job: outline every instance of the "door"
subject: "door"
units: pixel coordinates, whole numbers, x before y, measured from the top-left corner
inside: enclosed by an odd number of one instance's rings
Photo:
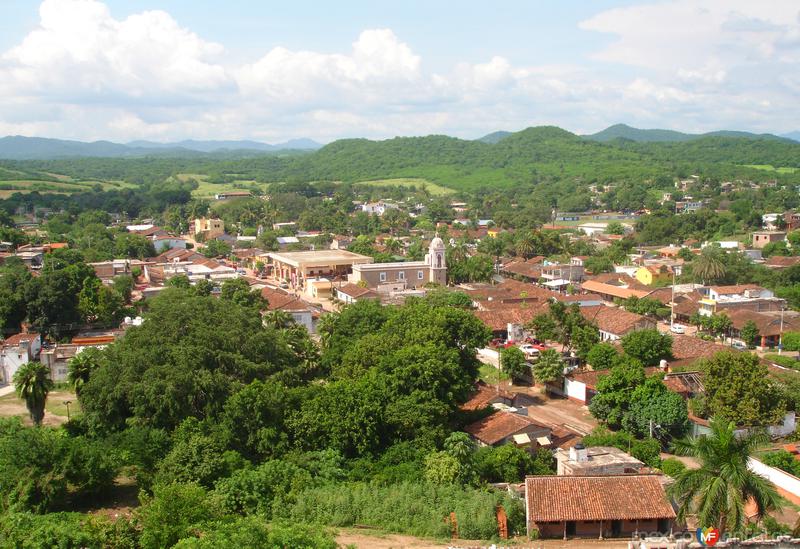
[[[574,537],[576,534],[576,522],[574,521],[570,521],[566,522],[566,536],[569,537]]]
[[[611,524],[611,536],[614,537],[618,537],[621,535],[622,531],[622,521],[620,520],[614,520]]]

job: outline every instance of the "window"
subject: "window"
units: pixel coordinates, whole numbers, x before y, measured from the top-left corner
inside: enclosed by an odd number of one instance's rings
[[[399,273],[398,271],[398,280],[403,281],[405,280],[405,273],[404,271],[400,271]]]
[[[386,273],[387,272],[380,272],[379,279],[380,277],[380,282],[385,282],[387,278]]]
[[[417,274],[418,281],[419,280],[423,280],[424,278],[424,272],[421,270],[419,270]]]

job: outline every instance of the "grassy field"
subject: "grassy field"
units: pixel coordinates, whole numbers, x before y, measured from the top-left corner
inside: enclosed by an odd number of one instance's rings
[[[419,189],[426,189],[432,196],[442,196],[452,194],[457,191],[444,187],[424,179],[418,178],[397,178],[395,179],[388,179],[365,181],[358,182],[359,185],[365,185],[379,187],[395,186],[408,187],[415,187]]]
[[[67,407],[64,401],[70,401],[69,409],[71,418],[81,413],[80,405],[74,392],[64,389],[58,389],[51,392],[48,396],[45,407],[45,414],[44,423],[47,425],[59,425],[67,421]],[[20,400],[14,393],[0,397],[0,417],[12,417],[16,416],[23,417],[27,423],[30,421],[24,401]]]
[[[780,167],[776,168],[771,165],[745,165],[745,167],[756,169],[764,171],[773,171],[777,173],[788,174],[795,173],[799,168],[787,167]]]
[[[212,183],[207,181],[208,176],[204,174],[177,174],[175,177],[181,181],[186,181],[190,179],[196,180],[199,184],[198,188],[192,191],[192,197],[202,199],[211,199],[217,194],[223,192],[228,192],[240,190],[251,190],[251,186],[258,183],[253,180],[238,180],[228,183]],[[267,185],[261,184],[262,192]]]
[[[100,181],[96,180],[86,181],[77,181],[65,179],[60,179],[56,181],[24,180],[0,180],[0,196],[9,196],[15,192],[28,193],[36,191],[41,193],[68,194],[90,191],[97,185],[100,185],[104,191],[115,189],[131,188],[135,188],[137,185],[121,181]]]

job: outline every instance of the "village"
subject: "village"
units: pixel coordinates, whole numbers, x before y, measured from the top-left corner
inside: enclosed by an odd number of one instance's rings
[[[282,314],[316,338],[325,317],[355,303],[374,301],[389,307],[439,291],[458,295],[471,313],[492,332],[491,341],[477,352],[483,366],[472,396],[460,409],[480,418],[463,428],[478,447],[497,447],[508,444],[532,453],[550,451],[557,462],[556,475],[528,477],[523,483],[505,485],[505,489],[525,500],[527,535],[545,538],[639,538],[675,540],[675,535],[704,526],[679,520],[667,489],[674,479],[662,471],[664,460],[691,468],[699,465],[690,458],[677,458],[661,447],[649,463],[621,444],[584,444],[603,422],[593,413],[592,400],[601,400],[609,364],[592,363],[593,348],[600,344],[607,353],[628,352],[627,342],[642,334],[667,341],[667,350],[645,366],[646,375],[660,378],[667,390],[689,404],[688,433],[694,437],[710,433],[709,418],[690,404],[705,398],[706,380],[700,363],[726,352],[749,354],[772,375],[780,378],[800,376],[786,361],[797,361],[797,349],[785,350],[784,335],[800,332],[800,317],[783,299],[758,284],[717,285],[701,279],[678,283],[684,265],[711,249],[739,253],[775,271],[800,264],[800,256],[772,256],[763,260],[760,251],[774,242],[787,243],[787,234],[800,225],[800,213],[764,215],[764,229],[750,234],[749,245],[739,242],[686,242],[680,245],[635,247],[621,261],[599,273],[592,270],[592,256],[576,255],[553,260],[541,255],[496,256],[486,281],[451,283],[448,261],[457,252],[471,256],[482,242],[502,238],[503,231],[492,220],[458,219],[430,230],[377,235],[373,249],[384,253],[389,261],[347,249],[359,240],[355,236],[297,230],[294,222],[276,223],[272,229],[280,232],[275,250],[265,251],[255,246],[256,237],[241,236],[216,216],[188,219],[188,233],[174,234],[146,220],[130,225],[120,221],[119,230],[151,240],[156,255],[139,259],[122,258],[88,264],[103,285],[112,286],[116,277],[131,276],[134,282],[130,297],[132,304],[152,298],[179,281],[194,286],[202,283],[213,297],[233,281],[261,294],[266,307],[263,313]],[[144,321],[140,316],[125,318],[119,325],[84,326],[69,341],[57,340],[29,329],[4,336],[0,358],[1,381],[9,386],[22,364],[41,361],[56,384],[68,382],[71,361],[90,348],[102,349],[125,336],[126,331]],[[567,229],[564,238],[603,250],[633,232],[637,214],[607,212],[588,217],[555,213],[552,230]],[[771,481],[788,503],[773,520],[794,525],[800,513],[800,479],[753,457],[748,466]],[[15,245],[1,243],[0,262],[16,257],[37,277],[48,255],[68,247],[66,243]],[[800,451],[790,442],[797,429],[795,411],[790,410],[766,427],[774,446],[800,459]],[[573,314],[588,331],[588,348],[541,321],[556,315]],[[406,206],[385,200],[357,205],[356,209],[376,218]],[[412,240],[424,242],[425,252],[421,261],[405,257]],[[249,192],[217,194],[216,202],[251,198]],[[466,202],[452,202],[454,215],[469,215]],[[649,421],[649,437],[659,439],[658,430],[670,428]],[[214,243],[224,243],[227,253],[205,254]],[[556,360],[548,375],[540,364]],[[568,220],[576,223],[565,228],[555,225]]]

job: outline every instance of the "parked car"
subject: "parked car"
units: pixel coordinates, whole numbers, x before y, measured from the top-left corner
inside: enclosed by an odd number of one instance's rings
[[[686,327],[682,325],[678,324],[673,324],[670,329],[672,333],[681,334],[685,334],[686,332]]]
[[[526,343],[519,346],[520,350],[522,350],[525,355],[529,357],[538,357],[541,351],[538,347],[532,344]]]
[[[734,348],[738,350],[743,351],[747,349],[747,345],[740,341],[733,341],[732,346]]]
[[[508,341],[501,338],[496,338],[490,341],[490,346],[496,348],[508,348],[514,345],[513,341]]]

